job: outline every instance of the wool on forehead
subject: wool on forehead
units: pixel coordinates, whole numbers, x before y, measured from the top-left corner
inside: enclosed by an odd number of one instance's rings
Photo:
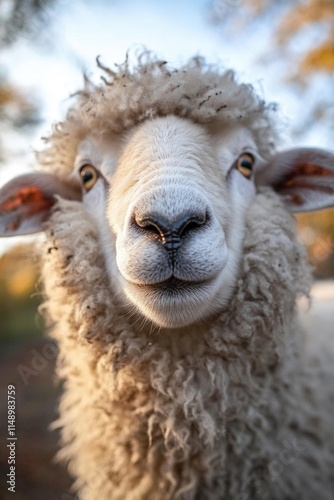
[[[253,135],[261,154],[266,158],[272,154],[277,135],[276,119],[274,111],[275,105],[265,103],[256,93],[251,85],[238,83],[234,72],[207,63],[204,58],[194,57],[178,69],[171,68],[166,62],[146,51],[131,59],[127,56],[125,62],[111,69],[103,65],[97,60],[98,68],[102,70],[101,83],[96,85],[86,78],[84,88],[73,96],[74,101],[64,121],[55,124],[50,134],[44,138],[47,147],[37,155],[41,166],[61,176],[69,174],[73,168],[73,164],[79,142],[88,135],[106,136],[111,133],[121,134],[144,121],[151,118],[173,115],[190,119],[195,123],[211,126],[232,126],[238,123],[249,128]]]

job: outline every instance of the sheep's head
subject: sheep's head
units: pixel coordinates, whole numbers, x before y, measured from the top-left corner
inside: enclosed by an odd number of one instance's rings
[[[334,156],[330,153],[313,149],[298,149],[270,155],[270,146],[262,143],[266,125],[264,107],[259,120],[259,102],[244,120],[228,118],[217,120],[217,113],[228,105],[214,102],[216,116],[206,112],[201,124],[200,112],[195,116],[180,111],[180,102],[162,112],[162,104],[157,100],[156,111],[119,131],[113,120],[104,119],[100,131],[98,127],[101,102],[90,119],[94,127],[71,125],[75,138],[71,144],[75,146],[70,168],[64,168],[62,181],[55,165],[56,175],[45,173],[27,175],[13,180],[0,191],[0,229],[3,236],[40,231],[55,201],[54,194],[80,200],[96,221],[112,289],[133,309],[157,325],[171,328],[182,327],[201,320],[225,308],[237,279],[242,249],[245,215],[260,185],[269,185],[282,195],[288,209],[297,212],[334,205]],[[208,95],[198,93],[193,96],[201,112]],[[210,88],[211,100],[225,98],[222,90]],[[203,92],[203,81],[206,75],[202,73],[197,87]],[[103,102],[100,89],[88,100],[92,104],[98,93]],[[230,79],[228,83],[238,89],[238,85]],[[190,91],[185,84],[182,95]],[[259,137],[261,119],[263,135]],[[141,107],[147,97],[141,96]],[[197,84],[191,79],[192,89]],[[108,115],[107,105],[103,112]]]
[[[125,136],[121,147],[117,139],[110,138],[104,147],[97,141],[87,139],[82,142],[76,159],[77,171],[83,185],[83,202],[95,217],[103,238],[103,246],[108,269],[113,283],[144,316],[163,326],[183,326],[221,309],[228,299],[234,284],[242,239],[244,211],[255,193],[254,183],[250,180],[252,166],[257,154],[255,144],[247,130],[241,129],[227,132],[222,141],[220,135],[209,135],[202,127],[180,118],[169,116],[144,122]]]

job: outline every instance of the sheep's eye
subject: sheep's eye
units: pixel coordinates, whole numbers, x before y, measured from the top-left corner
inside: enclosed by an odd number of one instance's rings
[[[252,174],[252,171],[254,163],[254,157],[249,153],[244,153],[239,156],[239,157],[236,164],[236,167],[242,175],[243,175],[247,178],[250,178]]]
[[[92,165],[88,164],[84,165],[80,168],[80,174],[82,181],[84,187],[86,191],[89,191],[95,184],[99,177],[99,175],[96,169]]]

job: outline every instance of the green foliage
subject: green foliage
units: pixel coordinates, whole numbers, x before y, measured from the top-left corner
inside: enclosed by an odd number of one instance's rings
[[[35,266],[31,263],[32,249],[29,245],[17,247],[0,258],[0,343],[8,343],[24,341],[41,335],[43,331],[43,323],[41,317],[37,314],[37,309],[41,301],[39,295],[36,291],[37,271]]]

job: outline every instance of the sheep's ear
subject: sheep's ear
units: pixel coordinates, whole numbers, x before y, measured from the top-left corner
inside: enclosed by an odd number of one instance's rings
[[[48,219],[52,207],[56,200],[55,195],[70,199],[81,199],[81,194],[80,189],[76,186],[69,183],[63,183],[53,175],[45,173],[33,173],[16,177],[5,185],[0,190],[0,237],[23,235],[39,232],[43,229],[43,223]]]
[[[320,149],[312,148],[298,148],[280,152],[259,169],[255,176],[257,185],[270,185],[282,196],[290,211],[295,212],[302,212],[316,210],[334,206],[334,153]]]

